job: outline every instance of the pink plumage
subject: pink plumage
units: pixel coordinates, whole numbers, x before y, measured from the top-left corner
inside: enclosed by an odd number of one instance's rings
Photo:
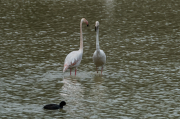
[[[64,64],[63,72],[65,72],[69,67],[70,71],[70,76],[71,74],[71,69],[75,67],[75,76],[76,74],[76,70],[78,69],[76,69],[79,65],[82,59],[83,51],[83,42],[82,27],[82,23],[86,23],[88,27],[88,25],[89,25],[87,20],[84,18],[82,18],[80,22],[80,49],[77,51],[73,51],[68,54],[65,59]]]

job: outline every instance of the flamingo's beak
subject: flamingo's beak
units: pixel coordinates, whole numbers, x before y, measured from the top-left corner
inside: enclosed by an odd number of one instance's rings
[[[88,28],[89,24],[87,20],[86,21],[87,26]]]
[[[95,32],[96,30],[96,25],[95,27]]]

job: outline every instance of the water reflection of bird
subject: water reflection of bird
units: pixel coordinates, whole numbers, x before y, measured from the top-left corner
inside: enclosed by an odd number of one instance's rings
[[[82,23],[86,23],[88,27],[88,25],[89,25],[87,20],[84,18],[82,18],[80,22],[80,49],[77,51],[73,51],[66,56],[64,64],[63,72],[65,72],[69,67],[70,71],[70,76],[71,74],[71,70],[74,66],[75,68],[75,76],[76,74],[76,69],[77,71],[76,67],[78,67],[82,59],[83,51],[83,42],[82,27]]]
[[[46,109],[51,110],[62,109],[64,105],[65,107],[66,103],[67,102],[63,101],[62,102],[61,101],[59,105],[55,104],[49,104],[44,106],[43,108]]]
[[[96,39],[96,50],[93,55],[93,61],[96,66],[97,71],[98,74],[98,70],[97,67],[101,67],[100,66],[102,67],[101,70],[101,74],[102,76],[103,67],[105,63],[106,63],[106,56],[104,52],[104,51],[99,48],[99,23],[97,20],[95,23]]]

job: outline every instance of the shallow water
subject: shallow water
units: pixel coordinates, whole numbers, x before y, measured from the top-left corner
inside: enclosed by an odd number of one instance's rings
[[[145,1],[115,0],[86,0],[82,1],[68,0],[56,0],[22,1],[2,0],[0,6],[0,64],[1,68],[0,73],[0,85],[1,89],[0,98],[0,118],[91,118],[152,118],[156,117],[161,118],[176,118],[180,116],[180,56],[180,32],[179,28],[180,24],[180,5],[178,0],[166,1],[153,1],[149,0]],[[79,49],[79,27],[80,19],[84,17],[89,21],[90,26],[83,25],[84,47],[83,58],[77,72],[77,77],[74,76],[74,69],[70,77],[68,69],[63,75],[62,71],[65,57],[69,52]],[[92,60],[92,56],[95,50],[95,36],[94,25],[97,20],[100,22],[100,48],[106,53],[107,61],[102,76],[96,73],[96,69]],[[58,103],[63,100],[68,104],[62,110],[52,111],[41,109],[45,104],[54,103]]]

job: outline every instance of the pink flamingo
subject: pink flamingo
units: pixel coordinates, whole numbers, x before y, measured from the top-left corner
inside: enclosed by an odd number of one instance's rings
[[[84,18],[82,18],[80,22],[80,49],[77,51],[73,51],[68,54],[65,59],[64,64],[63,72],[65,72],[69,67],[70,71],[70,76],[71,74],[71,70],[74,66],[75,68],[75,74],[76,76],[76,71],[77,71],[76,67],[78,67],[82,59],[83,51],[83,40],[82,27],[82,23],[86,23],[88,27],[88,25],[89,25],[87,20]]]

